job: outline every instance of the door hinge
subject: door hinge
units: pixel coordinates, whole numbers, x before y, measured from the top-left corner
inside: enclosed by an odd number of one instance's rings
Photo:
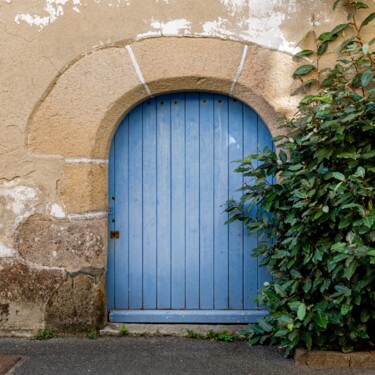
[[[110,239],[119,239],[120,235],[120,232],[118,231],[110,231]]]

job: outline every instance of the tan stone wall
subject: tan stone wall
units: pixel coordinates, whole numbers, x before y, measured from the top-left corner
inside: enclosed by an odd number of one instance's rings
[[[107,173],[109,146],[118,125],[126,113],[149,96],[170,92],[194,90],[212,91],[234,96],[254,108],[267,124],[274,135],[278,133],[275,122],[280,115],[294,113],[298,96],[291,96],[296,84],[292,76],[296,64],[291,54],[311,42],[311,38],[305,37],[308,30],[325,31],[344,20],[340,11],[332,13],[330,0],[267,0],[261,2],[254,0],[142,0],[0,0],[0,62],[0,228],[0,334],[19,334],[32,333],[46,326],[59,330],[88,329],[104,321],[106,255],[107,251]]]

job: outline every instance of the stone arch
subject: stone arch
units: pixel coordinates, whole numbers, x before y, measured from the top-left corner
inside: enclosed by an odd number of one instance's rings
[[[36,154],[61,155],[65,158],[107,159],[111,140],[120,121],[126,113],[149,96],[178,91],[210,91],[236,97],[255,110],[263,119],[273,135],[277,134],[276,120],[281,114],[285,114],[296,102],[290,99],[291,75],[294,63],[288,54],[270,50],[254,45],[248,46],[238,42],[207,38],[180,38],[164,37],[148,39],[130,44],[127,49],[123,46],[109,47],[94,51],[77,60],[62,73],[33,114],[29,124],[28,139],[28,147]],[[130,48],[137,67],[128,52]]]
[[[58,223],[74,229],[79,235],[87,232],[85,225],[93,225],[104,247],[93,271],[87,265],[92,263],[90,254],[84,263],[79,256],[66,261],[74,266],[74,275],[69,276],[49,303],[46,313],[46,324],[59,330],[75,324],[102,324],[106,298],[104,287],[104,278],[106,266],[106,221],[108,205],[107,165],[111,141],[122,118],[132,109],[150,96],[179,91],[209,91],[235,97],[254,109],[267,125],[274,136],[278,134],[277,118],[295,109],[297,99],[290,96],[294,65],[291,55],[237,42],[210,38],[162,37],[138,41],[126,46],[122,44],[93,51],[76,60],[58,77],[35,109],[30,119],[27,135],[27,145],[31,153],[49,158],[60,158],[63,164],[62,173],[57,185],[56,204],[62,207],[64,216]],[[79,302],[66,303],[65,298],[80,293]],[[43,228],[51,228],[47,217],[43,222]],[[68,312],[64,307],[77,303]],[[81,311],[79,319],[74,315],[76,310]]]

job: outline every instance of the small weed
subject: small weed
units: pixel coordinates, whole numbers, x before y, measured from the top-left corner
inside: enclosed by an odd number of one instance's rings
[[[121,325],[119,329],[119,332],[121,336],[124,336],[129,334],[129,330],[128,329],[125,325]]]
[[[96,339],[97,337],[97,336],[96,332],[92,331],[88,331],[90,332],[87,332],[87,338],[92,339]]]
[[[193,331],[188,329],[187,333],[187,337],[197,339],[205,339],[213,341],[217,341],[232,342],[238,339],[240,335],[233,333],[226,330],[215,332],[214,330],[210,330],[205,334],[204,335]]]
[[[226,331],[228,330],[224,330],[221,332],[219,332],[219,334],[216,340],[218,341],[231,342],[232,342],[238,339],[239,338],[238,334],[231,332]]]
[[[56,336],[55,335],[51,330],[46,329],[44,330],[39,330],[35,336],[34,338],[37,340],[47,340],[52,338]]]
[[[204,335],[201,334],[193,331],[191,330],[187,330],[187,336],[188,338],[197,339],[203,339],[205,338]]]

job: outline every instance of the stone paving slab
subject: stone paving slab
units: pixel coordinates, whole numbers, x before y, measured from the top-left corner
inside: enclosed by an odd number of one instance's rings
[[[18,356],[0,356],[0,375],[5,375],[20,359],[20,357]]]

